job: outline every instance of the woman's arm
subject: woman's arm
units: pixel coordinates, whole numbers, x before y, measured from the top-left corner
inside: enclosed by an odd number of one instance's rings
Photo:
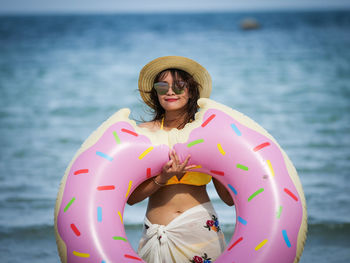
[[[229,206],[233,206],[234,204],[234,202],[229,192],[225,187],[223,184],[222,184],[217,180],[213,177],[213,182],[216,190],[219,196],[222,200],[223,201]]]
[[[139,185],[132,193],[129,197],[128,201],[126,202],[130,205],[134,205],[136,203],[140,202],[146,198],[150,196],[154,193],[160,188],[163,183],[159,182],[158,179],[159,176],[156,176],[156,177],[148,179]],[[154,180],[159,183],[157,185],[154,181]]]

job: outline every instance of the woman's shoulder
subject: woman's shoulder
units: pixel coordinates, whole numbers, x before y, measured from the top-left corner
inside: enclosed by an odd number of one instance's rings
[[[142,128],[146,128],[152,131],[155,131],[160,129],[160,126],[158,121],[149,121],[151,122],[146,122],[138,124],[138,126]]]

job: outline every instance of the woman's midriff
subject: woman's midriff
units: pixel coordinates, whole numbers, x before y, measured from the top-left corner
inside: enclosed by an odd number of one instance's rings
[[[174,184],[176,185],[171,185],[161,188],[155,193],[149,197],[149,200],[146,215],[148,219],[153,224],[167,225],[169,223],[175,218],[181,214],[185,211],[197,205],[210,201],[209,197],[206,190],[206,185],[202,186],[198,186],[179,184]]]

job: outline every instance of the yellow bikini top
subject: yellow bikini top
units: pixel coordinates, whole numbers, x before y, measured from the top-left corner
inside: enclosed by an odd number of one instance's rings
[[[186,172],[180,180],[178,180],[177,176],[174,176],[167,181],[166,185],[179,184],[185,184],[199,186],[205,185],[209,183],[211,181],[212,177],[209,175],[199,172]],[[163,130],[164,122],[164,117],[163,117],[161,122],[161,126],[160,129]]]

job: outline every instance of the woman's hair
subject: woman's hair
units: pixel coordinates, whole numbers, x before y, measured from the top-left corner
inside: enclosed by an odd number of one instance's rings
[[[199,83],[195,81],[192,75],[182,70],[174,68],[169,68],[158,73],[155,78],[154,83],[158,82],[165,78],[168,73],[170,73],[175,83],[180,80],[185,82],[188,88],[189,95],[189,99],[187,104],[185,110],[186,117],[184,123],[180,124],[178,128],[182,128],[187,123],[194,119],[196,113],[198,109],[197,100],[199,99],[200,95],[199,91],[201,87]],[[153,121],[160,120],[164,117],[165,111],[160,104],[156,90],[153,87],[150,93],[150,101],[152,105]]]

